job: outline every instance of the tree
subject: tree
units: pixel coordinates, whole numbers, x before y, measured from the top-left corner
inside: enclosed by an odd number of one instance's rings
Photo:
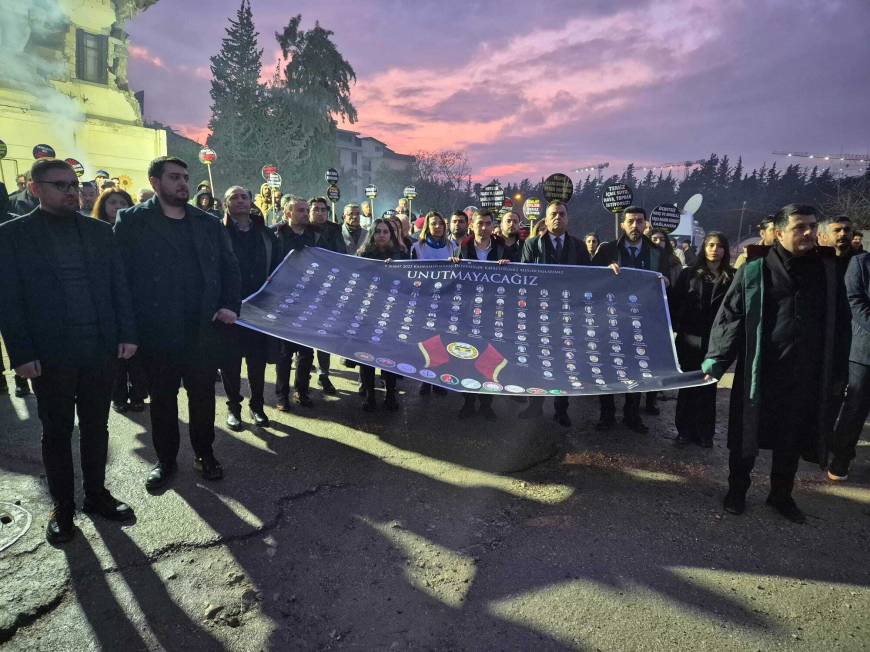
[[[419,206],[431,206],[441,211],[462,209],[472,199],[465,190],[470,184],[471,169],[466,153],[458,150],[442,150],[434,152],[426,151],[415,152],[415,168],[414,181],[417,189]]]

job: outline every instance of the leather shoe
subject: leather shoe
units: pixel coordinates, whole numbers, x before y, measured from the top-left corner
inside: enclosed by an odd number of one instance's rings
[[[223,478],[223,472],[221,464],[212,456],[208,458],[202,457],[195,458],[194,463],[194,469],[198,471],[204,480],[219,480]]]
[[[611,430],[615,427],[616,423],[615,419],[611,417],[601,417],[599,421],[596,425],[596,430],[601,431],[607,431]]]
[[[251,409],[250,412],[251,417],[257,427],[267,427],[270,425],[270,421],[262,409]]]
[[[74,537],[76,529],[73,522],[74,506],[70,505],[59,505],[54,507],[50,514],[46,532],[46,540],[51,544],[58,544],[68,542]]]
[[[567,413],[563,412],[556,412],[553,417],[556,422],[560,425],[564,427],[571,427],[571,421]]]
[[[319,375],[319,385],[324,394],[331,395],[337,394],[337,391],[333,384],[328,376],[324,375]]]
[[[108,490],[104,490],[102,493],[96,496],[86,496],[83,505],[83,512],[91,514],[97,514],[107,519],[115,521],[128,521],[134,519],[134,512],[129,505],[117,500],[110,494]]]
[[[646,434],[649,430],[647,426],[638,418],[636,419],[624,419],[623,422],[628,428],[636,433],[641,434]]]
[[[746,504],[745,494],[740,493],[729,489],[723,501],[723,506],[725,511],[731,514],[740,515],[744,513]]]
[[[295,404],[308,408],[313,407],[313,402],[307,394],[300,391],[296,391],[293,396],[293,400]]]
[[[241,431],[243,427],[239,412],[230,410],[227,415],[226,422],[227,427],[231,430],[237,432]]]
[[[289,400],[285,398],[280,398],[276,404],[276,409],[280,412],[290,412],[291,410]]]
[[[798,507],[794,501],[790,496],[786,498],[776,499],[769,495],[766,502],[783,516],[793,523],[802,524],[806,522],[806,516]]]
[[[174,474],[177,468],[175,463],[169,464],[158,463],[152,468],[147,477],[146,482],[146,489],[151,490],[162,488]]]

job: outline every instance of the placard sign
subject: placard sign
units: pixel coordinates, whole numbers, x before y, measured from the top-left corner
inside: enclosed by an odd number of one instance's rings
[[[270,175],[274,174],[278,172],[277,166],[271,164],[267,164],[262,167],[261,171],[261,175],[264,181],[268,181]]]
[[[267,182],[270,188],[275,189],[280,189],[282,184],[282,178],[280,174],[277,173],[273,173],[268,176]]]
[[[217,156],[215,151],[211,148],[205,147],[200,150],[198,156],[200,162],[206,165],[212,165],[216,160]]]
[[[406,199],[413,201],[417,196],[416,188],[413,186],[408,186],[404,188],[403,195]]]
[[[681,214],[676,205],[670,204],[661,204],[652,210],[649,217],[650,225],[653,230],[659,230],[666,234],[669,234],[678,228],[681,220]]]
[[[374,184],[371,184],[365,187],[365,193],[366,197],[370,198],[374,198],[377,196],[378,190]]]
[[[332,202],[336,202],[340,199],[341,195],[340,191],[337,185],[330,185],[327,189],[326,194],[327,198]]]
[[[504,200],[504,189],[498,182],[495,181],[482,188],[479,197],[481,206],[485,208],[497,208],[501,207]]]
[[[325,179],[329,185],[336,185],[339,180],[339,174],[337,170],[333,168],[326,169]]]
[[[633,197],[632,192],[629,186],[623,183],[615,183],[606,187],[602,196],[602,203],[607,210],[615,214],[619,213],[632,204]]]
[[[85,170],[83,165],[77,160],[72,158],[68,158],[64,160],[72,167],[77,177],[81,178],[84,174]]]
[[[540,396],[594,395],[680,388],[707,384],[701,371],[681,373],[676,359],[663,283],[658,273],[625,268],[618,276],[601,266],[504,265],[468,260],[460,266],[446,261],[395,261],[389,264],[336,253],[312,246],[290,252],[262,289],[243,303],[238,325],[448,389],[489,394]]]
[[[5,158],[8,152],[8,148],[5,142],[1,140],[0,141],[0,159]]]
[[[525,216],[531,219],[537,219],[541,213],[541,199],[534,197],[530,197],[525,202],[523,206],[523,212]]]
[[[562,173],[554,173],[545,180],[543,186],[543,190],[544,196],[548,202],[557,199],[567,203],[573,195],[574,189],[572,180],[566,175]]]
[[[39,144],[34,147],[32,152],[34,159],[50,158],[54,158],[56,155],[55,150],[50,145],[44,144]]]

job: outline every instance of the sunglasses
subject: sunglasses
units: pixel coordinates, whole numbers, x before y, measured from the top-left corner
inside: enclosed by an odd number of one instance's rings
[[[38,181],[35,183],[54,186],[60,193],[78,192],[80,187],[78,180],[69,182],[65,181]]]

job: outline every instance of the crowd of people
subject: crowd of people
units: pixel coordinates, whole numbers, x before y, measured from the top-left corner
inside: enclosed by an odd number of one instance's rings
[[[105,488],[109,410],[142,412],[149,403],[152,440],[157,459],[145,482],[151,492],[167,486],[176,472],[180,440],[177,397],[180,386],[186,389],[194,466],[205,480],[220,480],[224,469],[214,454],[216,378],[224,384],[230,430],[243,429],[241,365],[245,362],[249,387],[248,414],[254,426],[267,427],[265,373],[268,363],[276,366],[275,408],[282,412],[312,409],[311,377],[316,367],[319,392],[335,395],[329,354],[235,325],[244,298],[256,292],[291,250],[312,246],[383,262],[399,259],[608,266],[617,275],[624,267],[658,272],[664,281],[680,365],[718,380],[736,363],[728,424],[729,474],[725,510],[743,513],[752,469],[760,448],[773,450],[768,503],[790,520],[803,523],[804,517],[791,495],[800,458],[822,465],[831,481],[845,481],[870,404],[870,261],[849,218],[823,216],[814,206],[790,204],[759,224],[759,240],[733,261],[729,241],[722,233],[707,233],[696,252],[689,240],[675,244],[666,232],[652,229],[643,206],[629,206],[622,212],[619,238],[604,242],[596,233],[569,234],[568,204],[551,200],[542,219],[523,229],[520,214],[510,208],[412,215],[405,200],[378,218],[368,202],[345,204],[339,223],[331,221],[328,200],[281,194],[265,184],[258,193],[233,185],[217,200],[207,183],[200,184],[192,201],[187,163],[163,156],[152,162],[147,173],[152,187],[134,198],[106,176],[82,184],[67,162],[39,159],[8,201],[0,231],[0,258],[9,264],[0,281],[0,329],[15,376],[15,394],[24,396],[33,384],[43,428],[42,453],[54,509],[48,519],[47,540],[58,544],[74,535],[75,489],[71,435],[78,414],[85,511],[118,521],[132,520],[134,511]],[[677,446],[712,447],[716,422],[716,384],[679,390],[676,407]],[[396,375],[360,364],[359,387],[363,411],[400,409]],[[656,393],[622,395],[622,424],[638,434],[649,431],[643,418],[660,415]],[[465,393],[457,418],[498,419],[493,395]],[[618,423],[615,395],[601,395],[597,430],[610,431]],[[542,418],[544,398],[513,398],[524,402],[520,419]],[[554,397],[554,421],[570,427],[569,397]],[[447,395],[446,389],[421,383],[420,395]]]

